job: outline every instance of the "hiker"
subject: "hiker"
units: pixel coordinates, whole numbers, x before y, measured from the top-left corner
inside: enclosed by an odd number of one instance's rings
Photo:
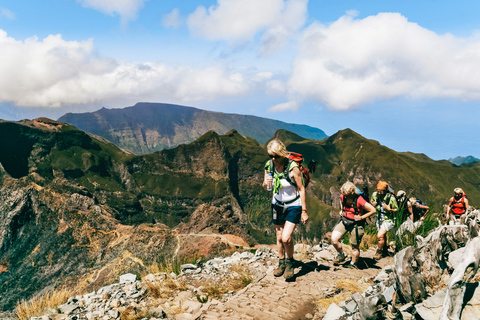
[[[455,188],[454,190],[455,194],[454,197],[451,197],[447,208],[446,216],[447,224],[450,219],[450,212],[452,212],[453,221],[457,221],[463,214],[465,214],[469,206],[468,200],[465,193],[464,193],[463,189],[459,188]]]
[[[409,219],[413,222],[415,222],[419,220],[422,221],[426,218],[425,217],[429,210],[429,207],[424,203],[414,197],[412,197],[407,201],[407,206],[409,214]]]
[[[312,159],[309,163],[308,165],[308,169],[310,173],[314,173],[315,172],[316,162],[316,161]]]
[[[302,175],[296,162],[287,158],[287,151],[285,145],[278,139],[274,139],[267,145],[267,152],[272,161],[267,161],[265,168],[264,180],[262,185],[266,191],[273,183],[272,212],[272,220],[276,229],[277,246],[279,255],[279,263],[277,268],[274,272],[274,276],[278,277],[282,275],[288,280],[294,276],[293,260],[294,247],[292,239],[292,235],[295,227],[300,221],[305,224],[308,220],[305,194],[305,190],[302,179]],[[274,167],[274,173],[273,178],[271,175],[271,163]]]
[[[347,181],[342,185],[340,198],[341,200],[341,209],[340,213],[341,219],[334,229],[331,237],[332,243],[338,254],[334,260],[334,264],[339,264],[345,261],[346,257],[341,244],[340,240],[346,232],[350,232],[350,243],[352,247],[352,258],[349,267],[357,268],[360,253],[359,248],[364,232],[364,226],[367,218],[376,212],[375,208],[369,203],[359,194],[358,190],[352,182]]]
[[[380,180],[377,185],[376,190],[372,195],[371,202],[370,202],[376,209],[377,214],[376,219],[376,226],[378,231],[377,235],[378,243],[378,247],[374,259],[380,259],[384,254],[384,245],[386,241],[386,234],[389,230],[393,229],[395,225],[394,220],[396,211],[398,210],[398,206],[394,195],[388,192],[389,188],[388,183]]]

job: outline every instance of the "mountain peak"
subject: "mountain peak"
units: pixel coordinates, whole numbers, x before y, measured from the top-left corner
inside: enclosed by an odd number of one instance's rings
[[[145,154],[166,149],[170,149],[182,144],[189,144],[210,130],[214,131],[220,135],[228,133],[234,128],[240,135],[250,137],[261,143],[268,141],[279,129],[287,130],[298,135],[287,137],[293,141],[302,141],[306,138],[320,140],[328,136],[320,129],[304,125],[295,124],[254,116],[207,111],[191,107],[170,104],[141,102],[133,106],[121,109],[102,109],[93,113],[75,114],[70,113],[62,116],[59,120],[73,125],[81,130],[100,136],[114,143],[124,149],[128,149],[137,154]]]

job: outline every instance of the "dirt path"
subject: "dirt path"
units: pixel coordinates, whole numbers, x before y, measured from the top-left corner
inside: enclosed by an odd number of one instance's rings
[[[190,233],[188,234],[177,234],[177,245],[175,251],[175,256],[177,255],[181,247],[182,243],[181,238],[188,237],[201,237],[218,238],[222,241],[234,247],[236,247],[244,249],[252,249],[242,238],[237,236],[226,234],[227,235],[217,234],[204,234]],[[261,245],[256,246],[257,247]]]
[[[361,270],[338,266],[334,266],[331,261],[318,261],[298,262],[295,269],[296,276],[294,281],[286,282],[283,277],[277,278],[273,276],[274,265],[272,264],[264,277],[255,281],[224,303],[215,300],[207,302],[201,313],[196,315],[195,319],[208,320],[226,319],[230,320],[261,319],[278,319],[293,320],[318,318],[322,311],[318,309],[320,299],[325,296],[325,292],[332,291],[338,280],[347,279],[355,281],[364,281],[368,287],[368,282],[372,282],[375,277],[384,266],[393,264],[393,257],[387,257],[375,262],[372,258],[375,252],[373,249],[362,253],[363,260],[368,264],[363,266]]]

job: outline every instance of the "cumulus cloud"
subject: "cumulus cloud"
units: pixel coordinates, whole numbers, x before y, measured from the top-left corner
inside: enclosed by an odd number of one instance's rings
[[[148,0],[76,0],[85,7],[100,11],[110,15],[118,14],[121,18],[123,26],[124,25],[133,20],[136,19],[138,12]]]
[[[223,40],[234,43],[242,43],[250,40],[260,32],[264,32],[262,38],[262,53],[266,54],[270,53],[283,45],[289,37],[300,29],[305,24],[307,13],[307,8],[308,0],[218,0],[217,5],[209,7],[208,10],[203,6],[199,6],[188,18],[187,23],[192,33],[199,37],[203,37],[210,40]]]
[[[183,18],[182,17],[178,8],[174,8],[169,14],[163,15],[162,20],[162,25],[169,28],[178,28],[182,23]]]
[[[0,16],[3,16],[11,20],[13,20],[15,19],[15,15],[12,11],[7,8],[0,8]]]
[[[458,38],[449,34],[439,35],[407,20],[404,16],[397,13],[381,13],[362,19],[355,19],[353,14],[346,15],[328,26],[316,23],[305,29],[300,43],[299,52],[294,62],[294,70],[288,84],[291,95],[297,95],[305,99],[314,99],[326,104],[331,109],[346,110],[375,100],[406,96],[417,98],[443,98],[480,99],[480,37]]]
[[[122,98],[145,97],[165,101],[191,101],[212,99],[221,96],[242,95],[250,89],[250,84],[239,73],[232,73],[220,66],[214,66],[204,69],[197,69],[186,66],[172,67],[156,63],[137,64],[99,57],[93,53],[93,40],[80,42],[63,40],[61,35],[51,35],[41,41],[35,37],[20,41],[7,36],[6,31],[0,30],[0,88],[0,102],[12,102],[19,106],[42,107],[58,107],[69,104],[83,104],[99,102]]]

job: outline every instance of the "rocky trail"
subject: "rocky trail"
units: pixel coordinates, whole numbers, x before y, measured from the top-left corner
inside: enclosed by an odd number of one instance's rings
[[[372,249],[362,253],[364,264],[360,269],[351,269],[345,266],[334,266],[331,260],[334,255],[330,252],[323,254],[319,261],[312,260],[308,261],[297,261],[295,271],[295,279],[287,282],[283,277],[273,277],[274,264],[270,265],[264,277],[258,279],[231,298],[226,302],[211,301],[205,305],[202,312],[196,316],[196,319],[212,320],[217,319],[227,319],[231,320],[238,319],[283,319],[287,320],[310,319],[321,319],[326,310],[318,310],[318,300],[326,297],[335,295],[336,291],[334,287],[337,280],[342,279],[349,279],[357,282],[363,280],[366,284],[373,283],[373,280],[385,265],[393,264],[393,257],[387,257],[376,262],[372,258],[376,251]]]

